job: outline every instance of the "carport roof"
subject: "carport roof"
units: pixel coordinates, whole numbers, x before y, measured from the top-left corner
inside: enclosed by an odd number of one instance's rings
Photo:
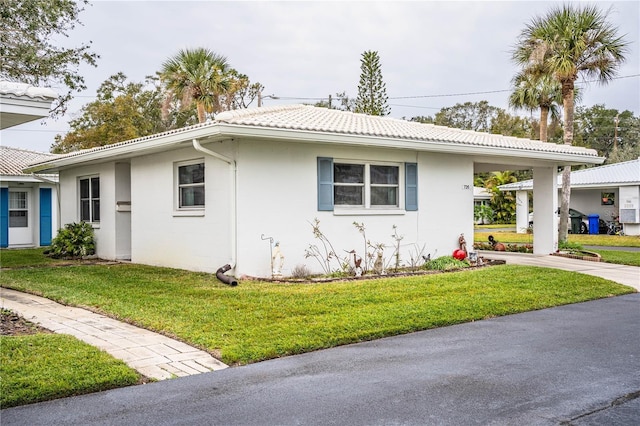
[[[156,150],[166,149],[170,146],[187,143],[194,139],[199,139],[203,142],[233,138],[275,139],[294,142],[325,143],[341,145],[353,145],[422,151],[440,152],[509,159],[527,158],[547,162],[556,162],[560,164],[599,164],[603,161],[594,150],[581,147],[548,143],[526,139],[457,129],[385,117],[373,116],[305,105],[288,105],[228,111],[218,114],[214,120],[176,130],[68,154],[53,160],[34,165],[33,170],[59,168],[76,164],[116,157],[130,157]]]
[[[570,178],[572,188],[606,187],[613,186],[617,186],[640,185],[640,158],[635,160],[573,171]],[[528,180],[499,186],[499,189],[503,191],[520,190],[529,190],[533,189],[533,180]],[[557,183],[558,187],[561,187],[562,181],[562,176],[558,174]]]

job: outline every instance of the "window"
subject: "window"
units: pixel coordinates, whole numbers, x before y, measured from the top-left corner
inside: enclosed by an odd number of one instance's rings
[[[88,178],[83,178],[79,180],[80,194],[80,220],[87,222],[100,222],[100,181],[99,177],[90,177]]]
[[[417,163],[405,163],[404,176],[402,176],[403,168],[399,165],[335,161],[331,158],[320,158],[318,160],[318,210],[325,211],[333,211],[335,206],[347,208],[352,207],[358,207],[368,209],[396,209],[400,207],[401,197],[404,197],[405,205],[405,210],[417,210]],[[404,193],[401,193],[401,179],[404,179]]]
[[[28,203],[27,192],[23,191],[9,191],[9,227],[15,228],[28,227]]]
[[[205,205],[205,183],[204,162],[200,161],[198,162],[181,163],[177,165],[177,191],[178,209],[202,209]]]

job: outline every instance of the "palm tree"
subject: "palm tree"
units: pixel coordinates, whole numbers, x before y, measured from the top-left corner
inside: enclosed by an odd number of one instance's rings
[[[555,78],[561,85],[563,104],[563,117],[564,143],[569,145],[573,143],[574,100],[575,82],[580,75],[590,78],[594,78],[601,83],[606,83],[614,77],[618,67],[624,60],[629,45],[622,37],[617,35],[617,29],[606,20],[611,9],[604,13],[594,6],[575,6],[570,3],[552,9],[546,16],[534,18],[521,33],[513,55],[514,61],[526,68],[531,68]],[[560,215],[559,240],[564,243],[567,239],[570,190],[570,180],[571,166],[565,166],[562,176],[562,193]]]
[[[538,108],[540,109],[540,140],[544,142],[548,141],[547,133],[549,113],[553,119],[559,117],[558,105],[562,104],[562,96],[560,83],[552,77],[548,75],[537,75],[526,68],[525,70],[517,74],[513,79],[514,89],[509,98],[509,106],[515,109],[527,109],[531,111]]]
[[[175,98],[179,99],[182,109],[189,108],[194,101],[196,103],[199,123],[206,121],[206,112],[217,112],[219,108],[219,98],[228,89],[228,81],[227,74],[229,67],[226,57],[217,54],[206,48],[182,49],[174,56],[165,61],[160,72],[160,78],[166,85],[168,92],[167,102]]]

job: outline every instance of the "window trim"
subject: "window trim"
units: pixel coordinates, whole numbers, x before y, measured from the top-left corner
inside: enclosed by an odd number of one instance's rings
[[[197,158],[199,159],[194,159],[176,162],[174,164],[174,216],[201,216],[206,208],[206,166],[204,158]],[[203,183],[185,184],[180,185],[180,167],[192,165],[197,165],[202,164],[204,170]],[[188,206],[181,206],[180,203],[181,199],[180,189],[186,187],[199,187],[203,187],[204,201],[202,205]]]
[[[87,223],[99,225],[101,216],[100,195],[101,191],[100,174],[92,175],[78,177],[77,186],[78,184],[78,216],[80,220]],[[84,199],[89,202],[89,221],[82,218],[82,203]],[[85,179],[88,182],[89,198],[83,198],[81,189],[82,183]],[[92,182],[94,179],[98,179],[98,197],[93,196]],[[97,213],[98,218],[96,221],[95,218],[94,201],[98,201],[98,206]]]
[[[20,189],[10,189],[8,195],[9,193],[8,210],[8,214],[9,228],[29,228],[30,217],[29,212],[29,191],[24,190]],[[12,212],[23,212],[25,220],[25,225],[12,225]],[[24,207],[12,207],[12,194],[24,194],[24,199],[19,201],[24,201]]]

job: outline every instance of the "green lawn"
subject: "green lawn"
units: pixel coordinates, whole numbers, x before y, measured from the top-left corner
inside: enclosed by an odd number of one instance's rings
[[[70,336],[58,334],[38,334],[25,336],[0,336],[1,349],[0,354],[0,406],[4,408],[104,390],[136,384],[140,381],[139,375],[122,361],[115,359],[109,355]]]
[[[620,264],[640,267],[640,252],[630,252],[615,250],[599,250],[592,250],[600,254],[603,261],[610,263]]]
[[[600,235],[578,234],[568,234],[568,242],[584,245],[623,247],[640,247],[640,236]],[[488,236],[492,234],[497,241],[504,243],[522,243],[533,244],[533,234],[521,234],[513,232],[476,232],[474,236],[474,242],[487,242]]]
[[[43,255],[45,248],[36,248],[34,249],[4,249],[0,250],[0,267],[6,268],[25,267],[31,267],[52,265],[68,263],[68,261],[53,259]]]
[[[243,280],[238,287],[229,287],[219,282],[214,275],[131,264],[4,270],[0,276],[0,285],[42,295],[66,304],[87,307],[147,328],[175,336],[218,355],[227,364],[243,364],[340,345],[475,320],[628,293],[635,290],[596,277],[549,269],[519,266],[499,266],[459,272],[410,277],[314,284],[278,284]]]

